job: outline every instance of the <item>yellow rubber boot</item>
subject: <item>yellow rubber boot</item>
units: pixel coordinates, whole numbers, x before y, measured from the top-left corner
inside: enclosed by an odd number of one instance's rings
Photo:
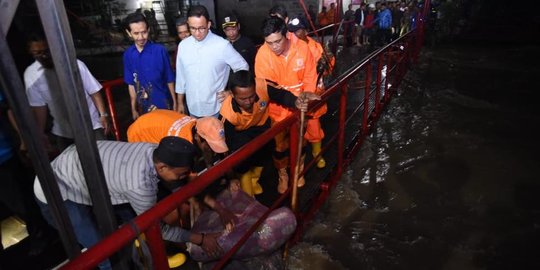
[[[252,190],[255,195],[257,195],[263,193],[263,189],[261,185],[258,182],[260,178],[263,168],[264,167],[253,167],[251,170]]]
[[[240,182],[242,190],[247,194],[251,196],[253,196],[254,195],[252,181],[252,174],[250,170],[248,170],[248,171],[240,176]]]
[[[169,268],[176,268],[182,265],[186,262],[187,258],[185,254],[181,253],[177,253],[177,254],[170,256],[168,256],[168,262]]]
[[[320,141],[318,142],[313,142],[311,143],[312,149],[312,153],[313,157],[315,157],[320,154],[321,150],[321,143]],[[319,168],[324,168],[326,165],[326,163],[323,157],[321,156],[316,165],[318,169]]]

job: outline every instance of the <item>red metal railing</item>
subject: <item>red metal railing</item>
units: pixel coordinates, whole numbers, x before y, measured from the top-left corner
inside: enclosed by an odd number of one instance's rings
[[[343,169],[358,152],[363,141],[398,87],[409,66],[418,55],[423,37],[423,17],[418,20],[418,28],[371,54],[344,74],[338,77],[335,82],[322,96],[322,100],[311,105],[309,110],[314,110],[321,106],[332,96],[339,95],[339,127],[336,134],[329,138],[320,155],[327,153],[333,143],[337,146],[337,163],[327,180],[322,182],[318,188],[318,193],[307,211],[296,213],[298,220],[298,228],[288,244],[293,244],[299,240],[306,226],[326,199],[342,174]],[[193,181],[157,204],[152,208],[134,219],[131,225],[125,225],[79,256],[66,264],[60,269],[92,269],[126,245],[130,245],[140,232],[144,232],[148,241],[155,269],[169,269],[159,227],[161,219],[191,197],[195,196],[207,186],[220,177],[229,169],[251,155],[277,134],[287,128],[291,129],[290,156],[297,156],[299,112],[296,112],[261,135],[199,176]],[[283,203],[291,191],[291,186],[286,193],[280,196],[258,221],[245,234],[236,245],[223,256],[213,269],[221,269],[226,263],[264,220],[270,212]],[[361,91],[361,89],[349,89],[348,84],[358,76],[363,76],[363,100],[347,116],[348,94],[352,91]],[[122,84],[121,78],[104,84],[113,122],[113,128],[116,139],[120,138],[111,92],[112,88]],[[361,122],[361,128],[348,145],[345,141],[345,127],[353,121]],[[290,175],[293,179],[296,159],[290,158]],[[316,159],[313,159],[300,174],[303,175],[313,167]],[[424,12],[428,10],[426,5]]]

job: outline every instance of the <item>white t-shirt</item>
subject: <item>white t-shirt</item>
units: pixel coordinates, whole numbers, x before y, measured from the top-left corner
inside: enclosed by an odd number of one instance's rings
[[[49,111],[53,119],[52,133],[58,136],[69,138],[74,138],[74,134],[69,123],[67,109],[63,104],[62,95],[56,74],[54,69],[49,69],[43,68],[40,62],[36,61],[24,71],[24,77],[26,92],[30,106],[37,107],[48,106]],[[93,129],[103,128],[100,121],[99,113],[90,96],[100,90],[102,86],[93,76],[82,61],[77,60],[78,67],[81,75],[81,78],[92,122]]]

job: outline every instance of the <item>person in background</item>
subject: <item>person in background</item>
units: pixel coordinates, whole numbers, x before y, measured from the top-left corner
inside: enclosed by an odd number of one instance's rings
[[[354,16],[353,5],[349,3],[347,11],[344,14],[343,19],[344,17],[344,26],[343,24],[346,40],[347,47],[353,45],[353,34],[355,30],[353,28],[355,24],[354,20],[355,18]]]
[[[262,29],[265,41],[265,43],[260,47],[256,56],[255,67],[255,77],[271,81],[297,96],[302,92],[316,92],[317,80],[316,63],[306,42],[298,39],[292,40],[287,37],[287,28],[284,20],[277,17],[268,17],[263,23]],[[289,147],[288,140],[288,130],[279,134],[275,137],[276,143],[276,152],[274,162],[279,174],[278,192],[283,193],[287,190],[289,178],[287,170],[288,163],[289,158],[287,152]],[[270,103],[269,108],[269,114],[274,124],[289,116],[292,113],[286,108],[274,103]],[[298,185],[302,187],[305,183],[303,177],[299,179]],[[299,165],[303,167],[303,159]]]
[[[327,10],[326,6],[323,6],[321,11],[317,16],[317,22],[319,26],[321,28],[326,26],[330,24],[327,17]]]
[[[181,18],[177,18],[175,23],[178,40],[178,43],[185,39],[191,35],[189,29],[189,27],[187,23],[187,18],[183,17],[179,17]],[[171,59],[171,64],[173,68],[173,70],[176,70],[176,61],[178,50],[178,46],[176,46]],[[175,98],[174,95],[173,98]]]
[[[304,111],[307,110],[308,102],[314,100],[320,100],[319,96],[313,93],[303,92],[297,97],[290,92],[282,89],[276,85],[259,78],[255,79],[251,73],[247,71],[238,71],[230,75],[229,80],[229,87],[233,95],[226,98],[221,109],[220,116],[224,122],[227,145],[229,145],[232,153],[237,150],[270,128],[271,122],[268,113],[268,104],[271,101],[289,108],[297,108]],[[272,143],[268,143],[239,165],[234,168],[235,172],[239,175],[240,183],[243,191],[251,196],[262,193],[262,188],[258,182],[263,169],[263,160],[267,157],[267,153],[271,151]]]
[[[33,181],[32,171],[25,166],[16,152],[14,136],[17,130],[13,116],[6,101],[4,99],[3,94],[0,90],[0,171],[2,186],[0,190],[0,207],[8,209],[10,213],[15,215],[24,220],[29,237],[30,245],[28,253],[31,257],[42,253],[52,240],[52,231],[43,218],[37,205],[33,197],[32,185]],[[2,233],[0,230],[0,253],[3,249],[2,241]],[[11,130],[10,125],[15,129]]]
[[[191,171],[195,154],[195,147],[188,141],[179,137],[169,136],[162,139],[158,145],[147,143],[131,143],[115,141],[98,141],[97,146],[102,163],[105,179],[113,206],[128,204],[138,216],[154,206],[157,200],[157,186],[159,181],[172,182],[186,180]],[[72,145],[51,162],[51,166],[56,177],[64,205],[71,221],[77,239],[82,246],[88,248],[94,245],[102,238],[100,234],[92,212],[92,200],[81,168],[76,146]],[[206,253],[213,254],[221,254],[221,249],[215,239],[222,233],[208,234],[192,233],[179,227],[174,227],[162,222],[160,227],[164,240],[183,243],[188,242],[201,246]],[[55,225],[39,180],[37,177],[34,183],[34,192],[39,206],[44,217],[51,225]],[[99,265],[100,269],[111,269],[110,261],[104,261]],[[118,215],[128,219],[120,222],[126,222],[133,217],[127,214]],[[177,217],[176,210],[169,214]],[[168,215],[162,220],[168,220]]]
[[[179,44],[178,49],[176,77],[176,89],[178,104],[177,112],[186,114],[189,109],[189,115],[196,117],[213,116],[217,117],[223,100],[227,94],[225,88],[230,70],[236,71],[241,70],[249,70],[249,65],[244,59],[233,47],[231,43],[210,31],[211,23],[208,11],[204,6],[196,5],[191,7],[188,13],[188,23],[190,31],[192,35]]]
[[[364,22],[367,15],[366,5],[363,1],[355,12],[354,16],[355,16],[356,29],[355,42],[357,46],[360,46],[364,44],[363,41],[364,31],[363,26],[364,28]]]
[[[46,148],[51,153],[60,152],[73,143],[76,132],[72,128],[68,118],[68,114],[67,109],[64,103],[62,94],[49,48],[44,36],[38,33],[34,33],[30,35],[28,42],[28,50],[35,60],[31,65],[27,67],[24,73],[24,79],[27,97],[38,125],[39,130],[43,132],[41,135]],[[108,114],[100,91],[102,88],[101,84],[96,80],[82,61],[76,60],[80,74],[85,97],[88,107],[94,133],[97,140],[102,140],[106,139],[106,135],[109,131],[109,125]],[[52,117],[52,127],[51,132],[55,139],[55,145],[50,145],[46,130],[46,124],[49,112]],[[26,147],[23,141],[20,146],[22,151],[26,151]]]
[[[289,19],[288,17],[288,13],[285,7],[285,6],[278,4],[276,5],[275,5],[269,10],[268,15],[271,17],[277,17],[285,21],[285,23],[287,23]]]
[[[123,54],[124,74],[124,81],[128,86],[130,98],[131,112],[133,120],[137,119],[141,115],[156,109],[167,109],[176,110],[177,105],[174,96],[174,74],[172,70],[168,52],[164,46],[149,41],[149,25],[144,15],[137,13],[132,13],[125,18],[125,30],[129,37],[133,39],[134,44],[127,49]]]
[[[255,45],[251,39],[245,36],[240,34],[241,25],[237,18],[233,13],[224,17],[222,25],[223,30],[226,36],[226,39],[231,42],[236,51],[238,51],[247,62],[251,71],[254,67],[256,49]]]
[[[331,3],[329,8],[326,14],[327,19],[329,24],[336,23],[335,18],[336,20],[337,11],[335,3]]]
[[[392,15],[390,9],[387,8],[386,2],[380,3],[380,8],[379,12],[376,17],[374,22],[377,26],[377,29],[375,35],[376,36],[375,41],[375,46],[383,46],[391,40],[392,36]]]

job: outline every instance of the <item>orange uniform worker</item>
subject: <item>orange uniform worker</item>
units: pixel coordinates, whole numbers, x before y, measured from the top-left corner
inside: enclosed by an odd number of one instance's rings
[[[158,143],[163,138],[167,136],[175,136],[185,139],[193,144],[201,151],[207,167],[213,164],[214,153],[224,153],[229,150],[225,141],[225,133],[222,122],[214,117],[209,117],[195,118],[170,110],[164,110],[158,109],[145,114],[136,119],[130,126],[127,132],[128,142],[137,142]],[[219,214],[223,223],[226,228],[233,228],[236,219],[232,213],[228,210],[215,203],[215,199],[210,196],[208,190],[206,190],[197,196]],[[171,218],[172,221],[164,220],[170,224],[176,221],[177,217]]]
[[[268,113],[268,105],[270,101],[276,102],[289,108],[295,107],[302,110],[306,110],[309,101],[321,99],[318,95],[306,92],[300,94],[298,98],[289,92],[281,89],[277,86],[267,82],[263,79],[257,78],[256,80],[251,73],[247,71],[238,71],[230,75],[229,80],[229,88],[233,94],[224,100],[220,113],[224,126],[226,134],[226,141],[232,152],[235,151],[270,128],[271,122]],[[248,159],[234,169],[236,172],[241,174],[240,179],[242,189],[249,195],[259,194],[262,193],[262,188],[257,182],[260,177],[262,170],[263,161],[271,143],[261,148]],[[277,190],[281,193],[284,193],[288,187],[287,183],[280,183]]]
[[[330,68],[332,68],[336,58],[325,55],[325,59],[323,56],[324,50],[320,43],[319,43],[307,35],[308,23],[303,16],[298,16],[291,19],[288,24],[288,30],[293,33],[294,38],[296,38],[305,41],[310,49],[312,55],[317,63],[317,68],[317,72],[323,74],[319,74],[319,79],[317,87],[317,93],[320,94],[325,91],[322,75],[327,75],[331,72]],[[310,117],[307,121],[307,125],[305,139],[311,143],[313,156],[316,157],[321,151],[321,143],[324,136],[324,131],[322,130],[319,118],[327,112],[326,103],[314,112],[310,114]],[[317,163],[317,168],[323,168],[326,164],[324,158],[321,157]],[[326,66],[325,62],[330,62],[330,64]],[[326,58],[330,58],[330,61],[325,61]]]
[[[128,142],[139,142],[158,143],[163,138],[167,136],[175,136],[183,138],[194,144],[202,151],[207,166],[212,164],[213,153],[224,153],[229,151],[225,141],[225,134],[222,123],[217,119],[213,117],[205,117],[197,119],[171,110],[155,110],[141,116],[133,123],[128,127],[127,136]]]
[[[284,20],[277,17],[270,17],[265,20],[262,27],[265,42],[260,48],[256,56],[255,65],[255,73],[257,78],[265,79],[276,83],[282,88],[288,90],[297,97],[303,91],[315,93],[317,84],[316,63],[307,44],[303,41],[297,39],[293,41],[287,37],[287,28]],[[288,156],[286,152],[289,146],[288,139],[288,131],[280,133],[276,137],[276,155],[275,164],[279,171],[279,179],[280,183],[288,183],[287,167],[288,163]],[[272,102],[269,106],[269,115],[273,122],[277,122],[282,120],[292,113],[288,109]],[[299,178],[299,187],[304,184],[304,178]],[[299,166],[303,166],[303,162],[300,162]]]

